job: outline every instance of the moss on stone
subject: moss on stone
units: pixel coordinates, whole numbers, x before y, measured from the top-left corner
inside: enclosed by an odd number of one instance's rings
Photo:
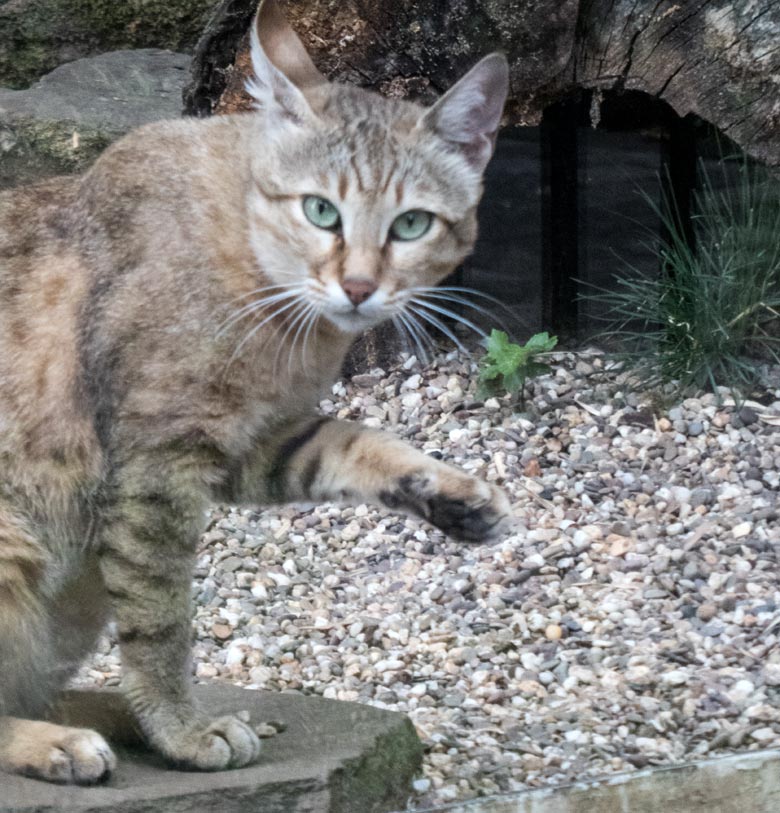
[[[0,155],[2,166],[0,170],[0,189],[7,186],[23,184],[47,176],[76,173],[84,171],[117,136],[117,134],[84,127],[75,122],[65,121],[42,121],[32,118],[14,121],[13,129],[0,128]]]
[[[410,720],[404,717],[393,730],[384,733],[377,738],[372,749],[367,751],[359,758],[348,762],[329,778],[330,790],[330,802],[329,813],[380,813],[389,809],[404,808],[411,793],[411,781],[421,768],[423,751],[422,745]]]

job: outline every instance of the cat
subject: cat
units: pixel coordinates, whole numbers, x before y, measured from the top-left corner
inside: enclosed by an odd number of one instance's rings
[[[54,179],[0,196],[0,769],[55,782],[89,784],[105,779],[117,763],[109,746],[97,732],[45,722],[46,707],[91,647],[107,618],[114,617],[123,665],[122,688],[145,740],[174,766],[216,771],[250,764],[259,757],[259,740],[243,714],[212,719],[193,704],[190,691],[191,575],[205,508],[213,501],[257,505],[302,501],[373,501],[421,516],[455,538],[480,542],[496,535],[511,511],[502,490],[421,453],[391,434],[318,415],[315,408],[339,372],[345,354],[356,335],[387,318],[414,319],[409,307],[461,262],[474,245],[483,171],[492,152],[508,87],[508,64],[499,53],[486,56],[430,108],[324,80],[272,0],[264,0],[251,28],[253,79],[247,84],[258,110],[240,115],[164,122],[142,127],[111,146],[82,177]]]

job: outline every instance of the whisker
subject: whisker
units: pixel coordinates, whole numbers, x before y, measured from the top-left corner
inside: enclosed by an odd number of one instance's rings
[[[436,353],[436,348],[433,340],[425,329],[423,325],[410,310],[405,310],[399,314],[414,340],[422,362],[427,363]]]
[[[406,349],[410,356],[415,354],[421,359],[427,362],[427,354],[418,337],[412,329],[408,320],[402,312],[396,315],[398,320],[396,323],[396,316],[393,317],[394,323],[397,329],[403,338]]]
[[[427,321],[447,336],[456,346],[461,352],[466,352],[466,348],[452,331],[439,319],[431,314],[414,307],[409,306],[411,310],[421,318]]]
[[[442,292],[456,294],[464,294],[470,297],[477,297],[489,301],[505,310],[512,312],[508,305],[499,299],[482,291],[476,289],[458,286],[415,286],[408,289],[411,294],[420,293],[426,294]]]
[[[412,296],[411,301],[418,305],[428,308],[440,314],[448,317],[468,327],[483,338],[487,335],[485,331],[461,315],[449,309],[437,304],[429,302]]]
[[[310,304],[302,300],[298,306],[289,316],[289,321],[286,329],[279,340],[276,352],[274,356],[273,367],[274,375],[277,371],[277,366],[281,352],[285,345],[286,339],[295,326],[305,314]]]
[[[495,297],[477,289],[459,286],[416,286],[408,289],[410,294],[422,294],[426,296],[435,295],[438,299],[442,293],[454,296],[462,304],[476,309],[476,305],[471,299],[477,298],[495,307],[498,312],[494,312],[489,309],[484,313],[494,319],[498,320],[499,325],[505,328],[518,320],[518,313],[506,303]]]
[[[402,341],[406,352],[410,355],[414,354],[414,349],[408,334],[408,330],[401,320],[400,318],[400,314],[396,313],[391,315],[390,319],[398,335]]]
[[[294,335],[293,336],[289,354],[288,357],[288,374],[292,375],[292,362],[293,360],[295,347],[302,332],[310,318],[315,307],[314,303],[309,302],[303,312],[302,317]],[[305,360],[302,355],[301,360],[304,370],[305,368]]]
[[[306,350],[308,341],[312,330],[318,322],[322,314],[322,310],[318,304],[314,303],[312,318],[309,319],[309,323],[303,338],[302,347],[302,358],[304,366],[304,370],[307,371]]]
[[[448,294],[443,294],[441,295],[431,292],[424,294],[424,299],[431,299],[447,301],[462,305],[473,309],[492,318],[497,318],[495,313],[489,309],[482,306],[467,299]]]
[[[283,305],[267,316],[250,330],[246,334],[235,349],[228,364],[228,368],[239,355],[242,349],[257,333],[264,325],[278,316],[301,302],[300,297],[292,302]]]
[[[265,286],[250,291],[240,295],[229,301],[232,302],[236,302],[247,297],[256,295],[270,290],[281,289],[287,289],[301,285],[301,280],[297,280],[293,282],[281,283]]]
[[[218,327],[216,335],[221,335],[247,316],[255,311],[262,310],[270,305],[302,294],[302,290],[298,289],[277,294],[246,304],[226,318]]]

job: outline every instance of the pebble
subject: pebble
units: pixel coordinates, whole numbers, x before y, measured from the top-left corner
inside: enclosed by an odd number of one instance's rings
[[[425,746],[422,774],[409,789],[416,809],[536,787],[574,783],[647,765],[675,765],[728,750],[772,747],[780,742],[780,630],[777,626],[780,598],[778,491],[780,487],[780,427],[736,412],[710,393],[684,400],[659,416],[654,393],[627,392],[619,374],[606,369],[600,352],[556,353],[548,360],[553,372],[529,382],[525,414],[503,396],[479,402],[476,358],[445,352],[427,366],[410,356],[394,368],[339,382],[321,406],[324,413],[373,422],[459,468],[502,483],[513,506],[514,524],[503,538],[490,545],[457,543],[423,522],[370,504],[277,507],[261,512],[214,505],[200,543],[193,586],[195,605],[193,660],[195,680],[223,680],[273,691],[294,691],[391,708],[409,715]],[[120,656],[112,627],[74,681],[75,685],[117,685]],[[780,414],[777,370],[767,377],[769,413]],[[276,724],[260,724],[268,736]]]
[[[230,638],[233,632],[233,628],[227,624],[223,624],[217,623],[212,625],[212,634],[219,639],[224,640]]]
[[[709,621],[716,616],[718,610],[716,605],[707,601],[698,607],[696,614],[699,619],[703,621]]]
[[[780,739],[780,736],[771,727],[762,727],[752,731],[749,736],[764,746],[773,740]]]

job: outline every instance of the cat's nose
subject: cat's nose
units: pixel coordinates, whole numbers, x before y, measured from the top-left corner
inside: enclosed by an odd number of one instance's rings
[[[343,279],[342,287],[352,304],[357,307],[369,298],[377,290],[377,285],[371,280],[363,278]]]

